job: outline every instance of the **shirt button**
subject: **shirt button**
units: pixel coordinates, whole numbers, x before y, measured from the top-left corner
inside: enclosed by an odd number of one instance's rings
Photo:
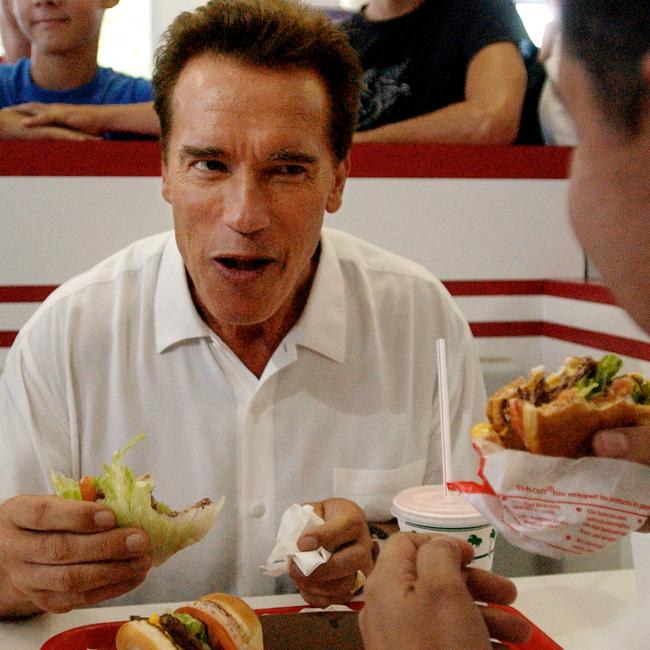
[[[250,506],[249,511],[250,515],[254,517],[258,518],[264,515],[266,509],[264,505],[260,503],[257,503]]]

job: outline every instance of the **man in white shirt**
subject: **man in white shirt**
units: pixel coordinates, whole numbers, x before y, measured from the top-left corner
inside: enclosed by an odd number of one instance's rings
[[[56,290],[21,331],[8,357],[0,386],[0,498],[7,499],[0,508],[0,615],[67,610],[127,594],[121,602],[185,600],[215,589],[250,595],[272,591],[275,584],[258,569],[272,548],[281,513],[294,502],[313,502],[326,524],[306,531],[298,542],[301,550],[325,546],[333,557],[306,579],[292,566],[291,577],[307,601],[318,606],[349,600],[359,571],[369,575],[374,564],[367,520],[388,521],[391,497],[405,486],[441,481],[435,339],[445,338],[448,348],[451,420],[457,475],[469,474],[472,461],[467,432],[483,411],[485,397],[477,356],[467,323],[437,280],[421,267],[350,236],[322,227],[324,212],[335,212],[341,204],[358,101],[361,70],[343,35],[321,13],[284,0],[258,2],[220,0],[176,19],[158,56],[154,80],[163,147],[163,195],[173,206],[175,230],[134,244]],[[129,454],[129,465],[156,478],[156,497],[176,507],[206,496],[227,498],[223,511],[208,537],[149,573],[148,539],[139,529],[115,529],[112,514],[97,503],[64,501],[47,495],[50,467],[76,477],[97,473],[110,454],[141,430],[149,436]]]
[[[562,46],[558,88],[577,128],[578,142],[574,156],[570,182],[570,213],[575,232],[620,303],[646,332],[650,332],[650,4],[647,0],[562,0]],[[513,601],[515,594],[500,577],[464,568],[473,555],[466,545],[435,536],[427,540],[400,534],[392,537],[368,583],[361,623],[367,647],[377,650],[385,649],[492,648],[491,637],[510,641],[525,635],[520,623],[484,609],[484,620],[477,614],[473,599],[505,603]],[[594,455],[624,459],[650,466],[650,431],[647,426],[598,431],[592,442]],[[609,648],[647,648],[650,637],[647,596],[613,625],[602,646]],[[649,532],[650,520],[640,530]]]

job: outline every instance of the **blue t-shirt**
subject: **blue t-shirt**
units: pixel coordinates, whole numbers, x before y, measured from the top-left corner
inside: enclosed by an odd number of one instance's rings
[[[45,89],[38,86],[31,80],[31,59],[25,58],[14,64],[0,64],[0,108],[28,102],[86,104],[123,104],[147,102],[152,100],[153,96],[151,82],[143,78],[138,78],[118,73],[109,68],[98,67],[96,75],[90,82],[69,90],[62,91]]]

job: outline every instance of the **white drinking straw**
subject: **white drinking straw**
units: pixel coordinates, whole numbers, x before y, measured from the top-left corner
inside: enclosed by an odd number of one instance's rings
[[[438,376],[438,384],[440,420],[442,463],[443,486],[445,497],[449,493],[447,485],[452,479],[451,440],[449,414],[449,403],[446,354],[446,345],[444,339],[437,339],[436,345]]]

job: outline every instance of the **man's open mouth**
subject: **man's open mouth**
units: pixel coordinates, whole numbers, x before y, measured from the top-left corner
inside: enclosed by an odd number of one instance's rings
[[[220,264],[228,269],[238,271],[258,271],[263,269],[272,263],[274,259],[268,258],[246,258],[224,257],[220,257],[215,260]]]

